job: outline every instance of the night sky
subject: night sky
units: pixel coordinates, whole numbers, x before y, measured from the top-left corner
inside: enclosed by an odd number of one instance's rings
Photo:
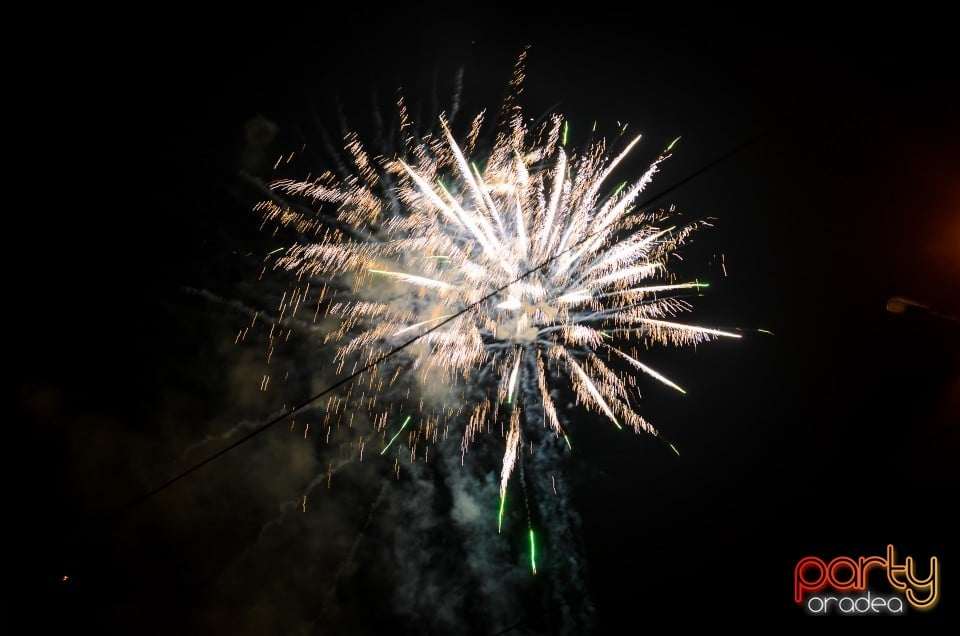
[[[793,567],[802,556],[881,555],[888,543],[919,560],[940,557],[942,601],[931,613],[907,618],[923,625],[950,623],[958,614],[956,501],[960,408],[960,325],[915,308],[898,315],[885,310],[889,297],[906,296],[947,315],[960,315],[960,102],[952,44],[939,33],[940,18],[883,17],[872,29],[806,16],[759,29],[732,21],[629,20],[612,14],[583,22],[571,15],[529,28],[503,29],[493,16],[463,22],[403,15],[335,21],[305,16],[247,15],[243,27],[162,19],[149,35],[135,27],[86,42],[43,71],[59,104],[30,125],[37,142],[20,266],[13,270],[15,416],[16,506],[24,537],[16,556],[33,621],[127,633],[435,634],[456,633],[561,633],[571,614],[600,634],[707,615],[719,625],[815,623],[791,602]],[[650,190],[656,194],[753,138],[761,138],[665,197],[688,218],[716,217],[715,225],[684,249],[684,273],[712,281],[693,314],[701,323],[773,331],[688,349],[656,351],[655,364],[689,391],[683,396],[649,386],[641,411],[682,451],[679,458],[655,438],[625,434],[575,406],[564,412],[578,445],[556,473],[564,482],[572,512],[538,521],[559,524],[582,590],[555,599],[566,575],[548,568],[526,579],[524,519],[515,511],[513,531],[475,540],[444,525],[466,513],[457,489],[499,472],[497,452],[471,451],[462,475],[438,458],[434,472],[398,479],[373,453],[338,470],[328,491],[323,441],[281,424],[150,499],[126,510],[124,504],[229,442],[228,430],[266,421],[284,404],[309,396],[333,377],[328,359],[301,340],[281,352],[296,379],[272,392],[259,392],[263,348],[232,344],[251,307],[274,304],[277,287],[257,282],[262,254],[283,244],[262,231],[251,207],[261,196],[241,173],[270,179],[275,158],[308,144],[313,169],[325,167],[324,130],[338,143],[341,116],[363,138],[378,111],[391,120],[399,86],[420,122],[447,108],[458,69],[463,68],[463,118],[498,106],[523,45],[531,44],[522,104],[531,117],[555,110],[570,119],[572,142],[584,140],[594,120],[610,135],[623,121],[645,136],[625,174],[635,174],[677,135],[683,137]],[[324,481],[301,513],[301,495],[321,473]]]

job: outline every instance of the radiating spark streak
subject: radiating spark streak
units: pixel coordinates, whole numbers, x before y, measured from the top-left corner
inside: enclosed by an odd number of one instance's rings
[[[592,299],[593,295],[588,291],[582,290],[580,291],[572,292],[561,296],[556,299],[557,302],[563,304],[568,304],[588,301]]]
[[[515,208],[516,218],[515,222],[516,224],[517,240],[520,257],[523,258],[527,256],[528,250],[527,238],[524,217],[523,219],[522,205],[519,193],[516,193],[516,204]]]
[[[508,403],[512,403],[517,382],[523,350],[519,349],[516,356],[516,360],[509,382],[509,388],[507,400]]]
[[[492,258],[496,257],[497,251],[493,244],[496,240],[485,233],[481,218],[470,215],[466,212],[442,183],[439,183],[441,190],[450,202],[450,208],[460,223],[470,231],[481,245],[488,256]]]
[[[404,162],[400,161],[399,163],[419,187],[422,192],[433,202],[436,207],[450,219],[458,224],[463,224],[462,220],[439,198],[427,182]]]
[[[485,207],[486,203],[482,195],[480,186],[474,179],[468,164],[445,119],[441,118],[440,122],[448,141],[448,146],[452,152],[460,171],[462,177],[469,186],[477,206],[481,209]]]
[[[522,157],[519,152],[515,149],[513,154],[516,160],[515,169],[516,167],[516,180],[524,187],[529,181],[529,173]]]
[[[447,314],[435,318],[426,320],[409,326],[398,331],[394,333],[394,336],[398,336],[402,334],[415,329],[422,326],[448,318],[455,314]]]
[[[676,143],[681,139],[681,136],[679,136],[670,142],[670,144],[665,148],[665,152],[670,152],[673,148]]]
[[[590,190],[591,196],[596,194],[607,178],[640,141],[643,135],[637,135],[620,154],[616,157],[596,180],[592,185]],[[614,194],[614,197],[626,186],[626,182],[623,182]]]
[[[652,276],[663,269],[662,265],[658,263],[642,265],[614,272],[601,278],[596,281],[596,286],[600,287],[608,284],[632,278],[648,278]]]
[[[615,291],[602,294],[597,297],[604,297],[620,295],[635,294],[647,294],[684,289],[689,289],[693,288],[697,289],[709,287],[709,283],[692,282],[688,283],[665,285],[654,285]]]
[[[674,445],[673,443],[669,443],[670,448],[675,452],[677,456],[680,456],[680,454],[678,450]]]
[[[635,244],[624,249],[614,249],[607,256],[602,259],[595,265],[589,267],[588,272],[606,267],[613,262],[630,260],[635,254],[642,253],[658,239],[676,229],[674,225],[647,237]]]
[[[401,427],[384,448],[380,454],[383,455],[392,444],[402,432],[410,421],[412,416],[408,415],[404,421]]]
[[[388,276],[400,281],[423,286],[447,290],[457,290],[457,286],[433,279],[399,272],[395,272],[376,269],[368,269],[369,272]]]
[[[536,561],[535,538],[533,529],[531,528],[529,531],[530,551],[531,569],[533,575],[536,575]]]
[[[569,354],[564,352],[564,354],[568,363],[583,383],[589,393],[593,398],[601,409],[618,428],[622,428],[605,400],[600,394],[593,382],[583,369],[580,366]]]
[[[501,238],[505,233],[505,229],[503,223],[496,205],[488,193],[486,187],[484,187],[483,178],[479,170],[476,165],[471,163],[475,178],[479,186],[487,208],[491,213],[500,231]]]
[[[658,168],[661,159],[654,162],[636,183],[623,196],[618,199],[616,204],[610,207],[611,200],[602,207],[599,215],[599,224],[600,228],[606,229],[610,224],[621,215],[626,208],[634,202],[639,195],[651,181]],[[597,244],[596,239],[587,245],[593,246]]]
[[[636,368],[665,384],[684,394],[687,392],[684,389],[653,369],[618,349],[607,345],[608,348],[621,356]]]
[[[504,492],[500,498],[500,502],[498,516],[498,533],[501,533],[502,527],[502,523],[505,507],[506,493]]]
[[[561,148],[558,152],[558,157],[555,175],[549,204],[545,221],[543,223],[540,235],[540,243],[541,253],[545,253],[549,245],[549,239],[554,233],[557,228],[554,221],[562,192],[562,187],[565,175],[566,165],[566,155]]]
[[[732,338],[742,338],[741,334],[738,334],[720,330],[685,324],[654,319],[642,318],[639,321],[647,324],[685,331],[687,331]]]
[[[588,290],[581,290],[563,295],[556,299],[557,302],[563,304],[569,304],[589,301],[595,298],[597,299],[615,296],[631,295],[635,294],[642,295],[650,294],[665,291],[671,291],[685,289],[697,289],[709,287],[709,283],[690,282],[692,283],[686,283],[667,285],[656,285],[632,288],[599,294],[595,294]]]
[[[501,474],[501,482],[500,491],[501,497],[505,497],[507,484],[511,475],[516,461],[520,443],[519,412],[514,409],[511,418],[510,428],[507,436],[506,447]]]

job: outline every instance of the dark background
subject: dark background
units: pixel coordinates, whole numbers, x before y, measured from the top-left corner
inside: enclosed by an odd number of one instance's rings
[[[713,323],[774,331],[664,355],[657,362],[690,391],[682,397],[651,390],[645,412],[682,451],[679,458],[648,438],[624,438],[583,414],[572,412],[584,474],[574,479],[598,634],[653,619],[682,620],[706,615],[721,623],[810,621],[791,602],[792,567],[802,556],[873,555],[893,542],[901,554],[942,559],[942,604],[921,621],[940,624],[956,617],[956,470],[960,397],[960,329],[918,310],[897,316],[884,311],[887,298],[902,294],[954,315],[960,313],[960,136],[955,54],[934,16],[876,16],[872,26],[802,15],[756,27],[727,16],[697,22],[605,16],[602,21],[563,15],[510,32],[490,17],[460,21],[406,15],[344,18],[249,14],[240,27],[208,21],[161,19],[148,30],[137,27],[89,38],[43,69],[47,107],[30,127],[38,142],[23,240],[31,251],[14,273],[18,410],[11,426],[27,437],[10,451],[25,462],[15,487],[25,540],[23,590],[43,608],[35,618],[192,632],[215,572],[250,540],[229,529],[258,526],[269,514],[244,505],[242,491],[201,488],[211,472],[229,484],[229,471],[271,471],[270,462],[247,448],[174,486],[206,515],[160,523],[151,502],[106,522],[102,516],[171,474],[175,451],[155,452],[158,440],[201,439],[226,405],[220,394],[224,347],[242,321],[206,308],[183,287],[231,291],[230,279],[256,277],[244,253],[268,246],[249,207],[256,198],[235,175],[250,162],[243,123],[261,115],[280,127],[266,161],[319,138],[319,123],[336,132],[338,102],[353,128],[363,131],[374,99],[389,114],[398,85],[427,120],[434,84],[443,110],[456,68],[465,67],[463,116],[497,106],[522,45],[532,44],[522,104],[531,116],[553,108],[569,117],[574,142],[596,119],[612,133],[618,120],[646,134],[638,167],[678,134],[684,136],[651,191],[666,187],[762,132],[763,138],[668,196],[685,213],[719,219],[687,252],[690,269],[714,283],[696,314]],[[345,615],[342,630],[359,633],[392,625],[386,607],[370,599],[365,621]],[[267,415],[269,405],[252,403],[251,419]],[[715,259],[722,252],[729,275],[723,279]]]

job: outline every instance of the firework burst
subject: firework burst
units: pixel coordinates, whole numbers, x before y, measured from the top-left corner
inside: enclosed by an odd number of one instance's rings
[[[656,428],[637,413],[637,374],[643,374],[675,390],[683,388],[643,362],[644,350],[655,344],[686,345],[739,334],[679,322],[677,317],[691,308],[683,296],[707,286],[704,282],[676,280],[668,259],[699,224],[676,224],[672,210],[646,212],[633,207],[669,154],[669,146],[637,179],[618,185],[611,182],[615,170],[641,140],[639,136],[621,141],[615,153],[600,139],[577,150],[567,149],[567,123],[557,114],[531,131],[517,106],[507,103],[490,149],[481,153],[476,147],[485,116],[479,114],[459,140],[443,116],[437,134],[415,135],[402,101],[398,104],[406,154],[371,157],[355,135],[347,135],[345,147],[355,167],[350,177],[327,174],[305,181],[281,180],[272,184],[276,193],[310,202],[312,213],[276,198],[258,205],[266,219],[294,228],[309,239],[285,250],[274,264],[296,274],[297,287],[282,300],[280,318],[309,304],[328,341],[335,343],[337,371],[353,371],[380,360],[356,379],[345,396],[328,398],[324,423],[352,418],[357,411],[368,411],[386,451],[403,432],[412,459],[420,446],[452,434],[461,436],[463,454],[479,433],[498,429],[505,443],[500,481],[501,513],[507,485],[530,427],[542,427],[569,441],[550,390],[566,381],[584,409],[598,411],[615,426],[658,435]],[[402,376],[414,377],[435,395],[429,400],[408,390],[398,399],[378,400]],[[381,360],[386,353],[415,336],[421,337],[400,356]]]

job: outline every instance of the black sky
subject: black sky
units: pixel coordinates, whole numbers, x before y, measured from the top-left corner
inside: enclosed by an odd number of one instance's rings
[[[434,84],[443,110],[456,68],[464,67],[464,114],[497,106],[522,45],[531,44],[523,105],[532,116],[553,108],[569,117],[575,139],[597,119],[611,128],[619,120],[644,133],[650,156],[679,134],[684,136],[656,183],[664,188],[760,132],[764,138],[668,197],[685,214],[717,217],[716,228],[697,237],[687,267],[715,282],[698,315],[728,326],[761,327],[776,333],[664,354],[658,361],[690,390],[683,398],[650,390],[646,413],[682,449],[679,459],[652,439],[623,437],[573,410],[568,417],[580,426],[574,500],[582,518],[583,547],[599,634],[654,618],[679,620],[707,613],[719,623],[809,621],[790,603],[792,567],[803,555],[880,554],[888,542],[921,559],[934,554],[943,562],[942,604],[921,621],[942,624],[957,616],[954,581],[960,370],[960,329],[917,310],[896,316],[883,310],[888,297],[902,295],[960,315],[960,139],[955,54],[933,16],[882,19],[874,27],[800,15],[759,27],[735,20],[637,20],[612,14],[584,22],[574,16],[512,34],[489,17],[474,22],[387,15],[369,28],[364,21],[249,14],[243,27],[163,19],[160,37],[135,28],[100,38],[46,70],[63,105],[38,117],[35,195],[24,239],[34,253],[14,276],[18,309],[16,430],[27,437],[14,451],[29,460],[17,483],[28,540],[27,593],[50,610],[36,617],[159,631],[211,629],[210,588],[274,513],[269,493],[248,504],[231,475],[268,474],[291,459],[265,441],[178,484],[167,500],[104,522],[102,515],[170,474],[182,446],[226,427],[230,417],[264,418],[275,405],[253,391],[236,405],[237,384],[253,366],[227,347],[240,320],[182,290],[186,287],[227,293],[256,275],[244,253],[265,247],[238,172],[244,165],[244,123],[259,116],[279,125],[269,156],[319,142],[319,123],[336,130],[338,102],[353,129],[368,128],[373,98],[389,114],[397,86],[428,115]],[[396,623],[385,603],[369,599],[365,616],[344,615],[342,633],[369,633],[390,626],[417,634],[415,623]],[[387,595],[360,572],[343,584],[359,599]],[[345,476],[361,503],[377,496],[368,478]],[[317,528],[307,525],[286,537],[289,551]],[[159,520],[178,505],[201,516]],[[528,633],[547,633],[551,619],[534,617]],[[363,519],[341,522],[347,545]],[[722,252],[729,275],[724,279],[713,256]],[[248,585],[272,585],[269,569]],[[554,611],[531,603],[531,615]],[[290,498],[279,486],[276,503]]]

